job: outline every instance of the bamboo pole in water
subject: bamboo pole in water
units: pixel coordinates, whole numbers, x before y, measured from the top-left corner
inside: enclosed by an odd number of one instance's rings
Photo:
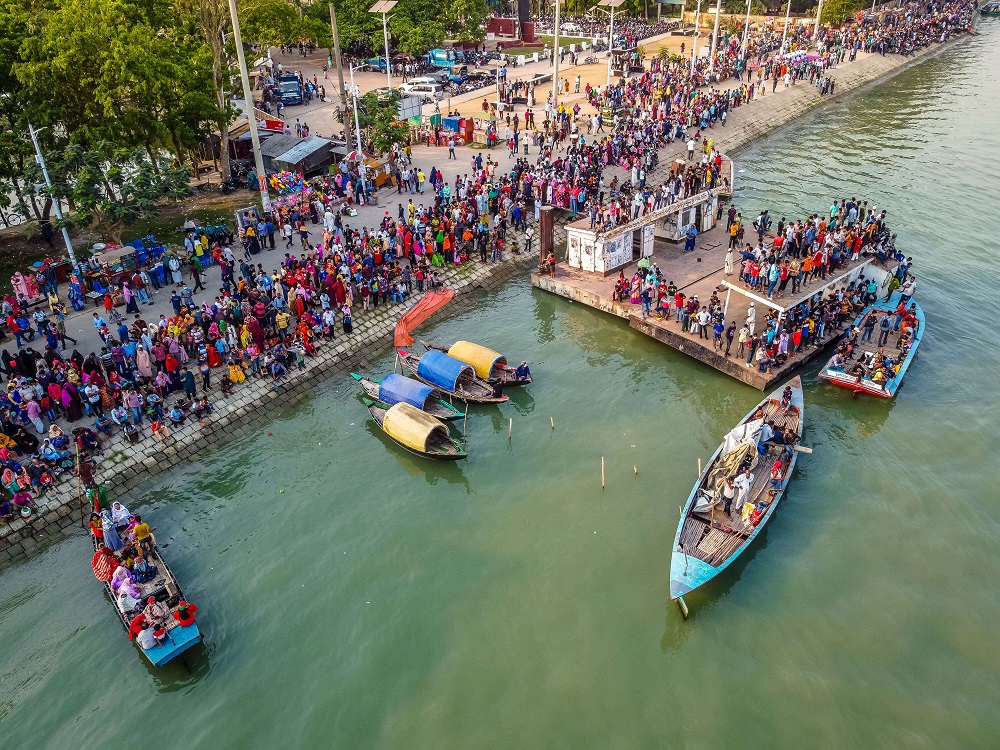
[[[602,487],[602,491],[605,487],[605,460],[602,455],[601,462],[601,469]]]
[[[509,423],[508,438],[509,442],[511,441],[512,437],[512,418],[510,418]]]
[[[550,421],[551,427],[554,431],[554,417],[550,416]]]

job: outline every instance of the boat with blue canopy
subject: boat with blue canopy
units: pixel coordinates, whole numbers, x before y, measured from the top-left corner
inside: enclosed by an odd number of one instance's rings
[[[400,402],[391,406],[365,397],[364,402],[372,417],[388,436],[408,451],[427,458],[443,460],[457,460],[467,458],[467,454],[456,441],[452,439],[446,425],[438,419],[406,402]]]
[[[804,404],[801,379],[797,376],[784,386],[774,391],[750,412],[728,433],[700,476],[684,507],[676,530],[670,566],[670,598],[680,601],[682,613],[687,611],[682,597],[716,577],[746,550],[774,514],[790,478],[799,452],[809,452],[798,445],[803,429]]]
[[[901,295],[894,295],[890,301],[880,301],[863,309],[842,341],[838,345],[838,349],[820,372],[819,377],[833,384],[852,389],[855,395],[864,393],[885,398],[894,398],[904,377],[915,357],[925,326],[924,314],[918,304],[909,299],[904,305]],[[890,329],[883,340],[881,325],[884,318],[889,318]],[[867,335],[866,322],[871,329],[871,334]],[[893,330],[898,320],[899,330]]]
[[[445,352],[450,356],[472,366],[478,377],[492,383],[499,380],[506,386],[521,386],[533,382],[531,374],[526,365],[522,365],[523,374],[518,372],[518,368],[512,367],[508,364],[506,357],[500,353],[476,343],[461,340],[448,347],[432,344],[421,340],[421,344],[429,351],[434,350]]]
[[[405,377],[396,373],[390,373],[383,379],[369,379],[357,373],[351,373],[352,377],[359,382],[366,396],[389,405],[405,402],[442,420],[455,420],[463,418],[465,414],[453,405],[435,396],[436,390],[432,387],[414,379]]]
[[[502,384],[492,385],[477,376],[473,367],[440,351],[432,350],[420,356],[401,349],[398,352],[401,361],[419,380],[443,392],[468,402],[483,403],[501,403],[509,400],[502,393]]]

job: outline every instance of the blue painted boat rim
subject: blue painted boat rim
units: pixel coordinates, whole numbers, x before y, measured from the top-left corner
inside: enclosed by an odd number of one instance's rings
[[[686,522],[690,515],[699,490],[718,460],[725,444],[723,441],[718,447],[698,478],[680,515],[673,542],[670,572],[670,598],[674,600],[694,590],[715,577],[724,570],[748,548],[773,515],[786,490],[797,461],[798,453],[793,452],[783,476],[781,489],[772,499],[757,525],[751,532],[719,566],[713,566],[682,550],[680,540]],[[787,387],[792,387],[792,405],[798,409],[797,433],[801,440],[804,428],[804,400],[801,376],[795,376],[767,396],[742,418],[736,426],[748,423],[757,411],[773,401],[780,401],[783,390]],[[693,578],[686,572],[691,570],[691,561],[697,561],[695,568],[698,577]],[[680,565],[684,565],[685,573],[679,573]]]

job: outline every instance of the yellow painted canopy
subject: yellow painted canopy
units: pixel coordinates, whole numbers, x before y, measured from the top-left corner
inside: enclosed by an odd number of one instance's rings
[[[430,439],[436,432],[448,435],[447,429],[443,423],[431,415],[405,402],[400,402],[388,409],[384,417],[383,428],[386,433],[407,447],[422,452],[427,452]]]
[[[478,377],[488,380],[492,375],[495,366],[506,367],[506,358],[497,352],[477,344],[466,341],[457,341],[448,351],[448,355],[473,367]]]

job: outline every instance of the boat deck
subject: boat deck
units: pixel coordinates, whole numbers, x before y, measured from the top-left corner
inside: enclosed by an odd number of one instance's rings
[[[720,507],[706,514],[692,512],[686,520],[681,535],[680,542],[686,552],[716,568],[737,551],[748,539],[754,527],[745,525],[742,519],[742,509],[734,505],[728,514]],[[754,479],[748,497],[750,503],[769,505],[775,495],[770,489],[770,465],[785,449],[781,446],[769,446],[768,453],[759,458],[754,469]],[[787,413],[781,410],[778,403],[771,399],[765,411],[765,418],[784,430],[797,433],[799,426],[799,413],[793,406]],[[728,533],[719,526],[729,526],[733,533]]]

